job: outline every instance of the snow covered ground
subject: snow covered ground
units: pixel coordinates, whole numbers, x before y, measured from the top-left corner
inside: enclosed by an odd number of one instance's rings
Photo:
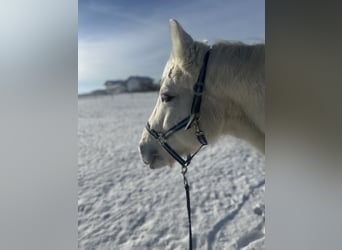
[[[188,249],[188,240],[187,215],[185,194],[179,165],[172,168],[167,167],[156,170],[149,169],[143,165],[138,152],[138,143],[143,129],[157,98],[157,92],[152,93],[126,94],[93,98],[78,99],[79,112],[78,135],[79,144],[78,167],[78,225],[79,249],[135,249],[139,250],[150,249]],[[207,146],[196,156],[189,167],[188,176],[191,193],[191,205],[194,249],[265,249],[264,206],[265,176],[264,157],[242,141],[228,137],[221,140],[216,144]]]

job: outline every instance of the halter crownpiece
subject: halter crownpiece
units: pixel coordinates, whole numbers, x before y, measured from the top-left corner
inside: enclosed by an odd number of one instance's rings
[[[183,167],[187,167],[190,163],[192,159],[200,150],[204,146],[208,144],[208,143],[203,131],[200,128],[199,123],[200,115],[200,111],[205,80],[208,61],[211,48],[206,53],[204,57],[203,63],[201,67],[197,82],[196,83],[193,88],[194,94],[190,115],[168,130],[164,133],[158,132],[150,127],[152,126],[147,122],[146,129],[150,135],[155,138],[164,149]],[[201,145],[193,154],[189,154],[185,160],[167,143],[167,139],[172,135],[178,131],[182,129],[188,130],[193,124],[195,128],[195,134],[198,140]]]

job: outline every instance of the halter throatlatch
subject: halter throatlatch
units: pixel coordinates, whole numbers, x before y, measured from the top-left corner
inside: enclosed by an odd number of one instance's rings
[[[196,83],[193,88],[194,94],[190,115],[168,130],[163,133],[155,131],[157,130],[152,129],[149,123],[147,123],[146,128],[150,135],[155,138],[166,151],[182,166],[181,172],[183,176],[187,202],[187,207],[189,227],[189,249],[192,250],[192,241],[191,220],[190,197],[189,187],[188,182],[186,177],[187,167],[191,162],[193,158],[200,150],[204,146],[208,144],[208,143],[203,131],[200,128],[199,124],[201,103],[205,80],[206,75],[206,71],[210,50],[210,48],[205,54],[203,63],[201,67],[197,82]],[[199,147],[193,154],[188,154],[187,158],[183,159],[167,142],[167,139],[172,135],[182,129],[187,130],[193,126],[194,126],[197,139],[201,145]]]

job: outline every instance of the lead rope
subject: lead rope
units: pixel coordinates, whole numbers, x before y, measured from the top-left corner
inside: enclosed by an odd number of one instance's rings
[[[186,193],[187,208],[188,216],[188,220],[189,226],[188,224],[189,232],[189,250],[192,250],[192,235],[191,218],[191,213],[190,198],[189,185],[186,177],[187,167],[188,166],[184,165],[183,164],[181,172],[183,176],[184,182],[184,186]]]

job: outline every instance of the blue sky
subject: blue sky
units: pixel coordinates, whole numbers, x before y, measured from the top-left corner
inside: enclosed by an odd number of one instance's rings
[[[118,0],[113,1],[99,0],[79,0],[79,47],[78,92],[83,93],[102,88],[105,81],[109,79],[125,79],[131,75],[146,75],[158,80],[160,77],[165,64],[170,54],[171,44],[169,32],[169,19],[173,18],[180,22],[184,29],[196,40],[208,40],[210,44],[218,40],[240,40],[248,43],[263,42],[265,37],[265,9],[264,0],[218,0],[158,1]]]

